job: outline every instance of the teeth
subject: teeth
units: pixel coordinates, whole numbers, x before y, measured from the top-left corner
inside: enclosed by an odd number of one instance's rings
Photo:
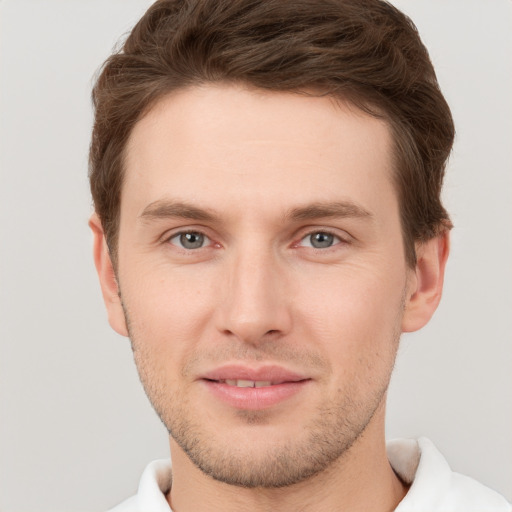
[[[272,385],[273,384],[269,381],[256,381],[255,383],[255,387],[267,387]]]
[[[255,387],[255,383],[254,381],[244,380],[236,380],[234,385],[235,385],[238,387],[244,387],[242,388],[249,387]]]
[[[259,381],[241,380],[243,379],[236,380],[232,380],[226,379],[224,382],[228,385],[233,386],[246,388],[244,387],[267,387],[272,385],[273,384],[269,381]]]

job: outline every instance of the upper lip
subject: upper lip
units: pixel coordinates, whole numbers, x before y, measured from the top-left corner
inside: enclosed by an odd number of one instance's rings
[[[234,380],[263,381],[276,383],[289,382],[296,382],[308,379],[308,377],[292,371],[277,365],[265,365],[258,367],[251,367],[246,365],[236,364],[228,364],[214,369],[201,375],[202,379],[215,381]]]

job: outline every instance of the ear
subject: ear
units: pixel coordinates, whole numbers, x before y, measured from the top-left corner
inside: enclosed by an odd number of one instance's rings
[[[128,331],[120,297],[118,284],[100,219],[95,212],[90,218],[89,225],[93,234],[93,253],[95,266],[98,274],[102,293],[107,312],[110,325],[116,332],[124,336],[128,336]]]
[[[437,237],[416,245],[417,261],[415,269],[410,273],[404,315],[402,321],[402,332],[412,332],[421,329],[432,317],[440,301],[442,293],[446,263],[449,252],[449,232],[447,231]]]

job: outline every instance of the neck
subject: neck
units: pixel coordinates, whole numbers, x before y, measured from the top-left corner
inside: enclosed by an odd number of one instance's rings
[[[173,464],[172,492],[167,497],[173,512],[211,511],[236,512],[243,510],[250,510],[256,512],[289,512],[299,510],[306,512],[344,511],[359,512],[370,510],[377,512],[393,511],[406,494],[407,489],[394,473],[387,459],[382,415],[379,419],[374,417],[363,434],[341,457],[322,472],[302,482],[284,488],[244,488],[230,485],[217,481],[201,472],[175,442],[171,438],[171,453]]]

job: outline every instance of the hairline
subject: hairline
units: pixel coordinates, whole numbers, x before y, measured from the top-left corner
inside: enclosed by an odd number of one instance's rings
[[[318,85],[312,84],[301,89],[293,88],[264,88],[242,79],[225,79],[219,80],[212,80],[198,79],[197,81],[183,84],[158,93],[145,105],[131,127],[122,145],[122,149],[119,156],[119,176],[120,182],[119,197],[111,229],[105,231],[109,252],[114,268],[117,268],[118,261],[119,237],[122,197],[127,161],[127,154],[131,138],[136,125],[163,103],[165,99],[191,89],[219,85],[238,86],[247,90],[269,94],[276,93],[285,93],[316,97],[327,97],[337,104],[341,104],[351,110],[369,115],[386,123],[391,140],[390,155],[390,165],[392,185],[396,194],[400,216],[400,221],[405,258],[409,267],[414,268],[416,260],[415,242],[423,241],[415,238],[413,234],[407,232],[404,211],[403,196],[399,185],[400,173],[399,169],[400,161],[399,154],[401,150],[399,138],[401,137],[400,132],[407,132],[406,128],[379,104],[366,97],[364,93],[356,88],[345,88],[341,91],[323,89]]]

